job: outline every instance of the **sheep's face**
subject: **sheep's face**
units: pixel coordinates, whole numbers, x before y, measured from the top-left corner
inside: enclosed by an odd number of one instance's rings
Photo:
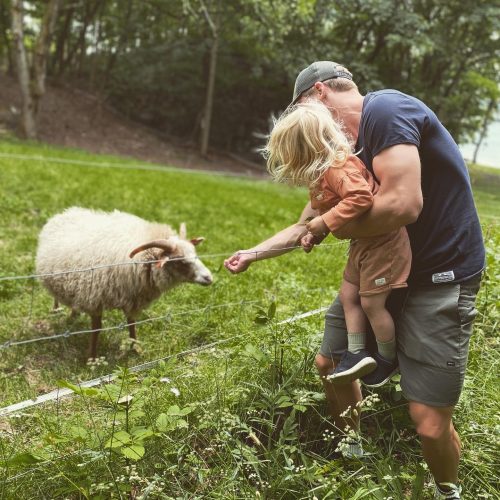
[[[207,286],[211,284],[213,280],[212,274],[197,256],[195,247],[202,239],[194,239],[190,241],[174,238],[171,251],[160,250],[156,258],[161,261],[156,268],[155,279],[159,284],[167,287],[184,282],[200,284],[200,285]]]

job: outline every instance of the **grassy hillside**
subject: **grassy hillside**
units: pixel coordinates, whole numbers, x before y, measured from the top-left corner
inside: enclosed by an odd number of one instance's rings
[[[0,421],[0,498],[256,498],[388,498],[431,498],[423,485],[428,478],[405,404],[396,384],[379,391],[380,401],[364,409],[363,423],[365,447],[371,454],[363,462],[339,459],[335,454],[320,384],[313,369],[313,359],[321,336],[322,316],[318,314],[291,324],[278,325],[282,319],[329,304],[339,284],[346,255],[346,243],[333,241],[309,255],[299,251],[254,265],[245,273],[233,277],[222,268],[223,257],[252,245],[295,221],[308,197],[306,191],[243,178],[180,171],[166,168],[137,169],[134,162],[64,149],[7,142],[0,144],[0,277],[32,274],[38,232],[49,217],[72,205],[109,210],[118,209],[177,227],[185,220],[189,235],[207,237],[197,253],[214,274],[214,284],[207,288],[187,284],[165,295],[142,315],[153,320],[138,327],[139,346],[132,350],[123,327],[100,335],[100,361],[93,366],[86,365],[87,334],[8,347],[4,343],[87,329],[90,321],[84,316],[70,318],[67,312],[53,314],[51,298],[35,279],[0,280],[0,407],[55,389],[61,379],[73,384],[121,369],[119,379],[100,390],[89,390],[58,405],[48,404]],[[480,309],[466,386],[456,417],[466,447],[462,468],[466,498],[495,498],[499,492],[495,479],[495,442],[498,438],[497,374],[499,358],[494,349],[498,344],[496,301],[498,294],[498,218],[500,199],[490,172],[475,167],[470,172],[489,250],[489,270],[479,301]],[[220,340],[227,341],[214,348],[167,361],[138,376],[126,372],[128,367]],[[125,320],[119,312],[107,312],[104,327],[121,325]],[[124,395],[132,395],[131,402],[116,403]]]
[[[474,192],[476,204],[482,219],[483,223],[494,222],[498,223],[500,219],[500,169],[473,164],[469,166],[469,171]]]

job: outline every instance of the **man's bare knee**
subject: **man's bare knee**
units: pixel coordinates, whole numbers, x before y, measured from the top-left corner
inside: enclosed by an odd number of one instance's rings
[[[320,376],[325,376],[329,374],[332,370],[334,367],[334,363],[332,359],[324,356],[320,354],[317,354],[315,360],[315,364]]]
[[[452,418],[453,408],[437,408],[431,407],[418,403],[410,402],[410,415],[415,425],[417,434],[423,439],[437,441],[451,437],[453,429],[451,418]]]
[[[451,435],[450,432],[450,427],[449,423],[445,425],[431,421],[427,422],[425,421],[416,426],[416,431],[419,436],[423,439],[435,441],[439,441],[446,438]]]

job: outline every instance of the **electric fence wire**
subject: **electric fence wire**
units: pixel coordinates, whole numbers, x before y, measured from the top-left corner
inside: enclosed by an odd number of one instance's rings
[[[210,310],[223,308],[238,305],[254,304],[258,303],[257,299],[252,301],[241,301],[231,302],[209,306],[205,306],[201,308],[187,310],[174,313],[170,312],[164,315],[154,317],[128,323],[123,323],[98,329],[88,329],[76,331],[68,331],[52,335],[14,341],[7,341],[1,344],[0,345],[0,350],[6,349],[14,346],[30,344],[43,341],[57,340],[63,338],[68,338],[73,336],[100,332],[107,332],[115,330],[122,330],[133,325],[137,325],[164,320],[175,317],[200,312],[206,312]]]
[[[141,163],[137,164],[130,163],[108,162],[97,162],[81,160],[69,159],[37,155],[29,155],[10,153],[0,153],[0,158],[24,160],[29,161],[42,161],[46,163],[63,164],[73,165],[87,167],[108,169],[113,168],[131,170],[137,170],[158,172],[169,173],[173,172],[212,175],[227,177],[248,178],[244,173],[238,173],[221,170],[207,170],[187,168],[180,168],[176,167]],[[252,180],[258,180],[260,177],[252,177]],[[266,173],[263,169],[262,174]],[[267,178],[262,177],[263,181]]]
[[[67,331],[47,336],[32,338],[33,339],[8,340],[0,344],[0,351],[15,346],[30,344],[37,342],[55,340],[80,335],[117,330],[122,330],[130,326],[163,320],[176,316],[230,306],[243,303],[241,301],[211,306],[206,306],[202,308],[176,313],[170,313],[155,317],[128,323],[123,323],[99,329],[87,329],[75,331]],[[157,259],[152,261],[135,261],[105,265],[100,265],[89,268],[35,275],[6,277],[0,279],[2,281],[20,279],[32,279],[81,272],[94,272],[95,270],[122,265],[131,265],[146,264],[159,261]],[[238,254],[255,254],[256,260],[259,254],[276,251],[284,251],[302,248],[300,245],[262,251],[242,251]],[[208,254],[195,257],[200,258],[227,256],[227,252],[215,254]],[[318,248],[324,248],[337,246],[344,242],[339,242],[332,244],[319,245]],[[186,260],[184,257],[169,259],[168,263],[176,260]],[[33,285],[31,291],[31,309],[32,311],[33,293]],[[258,301],[250,301],[255,303]]]
[[[1,408],[0,409],[0,417],[4,417],[30,407],[37,406],[50,401],[58,401],[62,398],[71,395],[74,391],[68,388],[58,388],[58,389],[32,399],[23,401]],[[129,368],[130,373],[134,373],[150,369],[162,362],[168,361],[173,358],[181,357],[207,350],[235,340],[242,337],[247,336],[247,331],[224,339],[157,359]],[[295,315],[277,322],[277,325],[284,325],[293,323],[300,320],[320,313],[325,311],[328,307],[320,307],[320,308]],[[113,374],[108,374],[97,378],[75,384],[80,388],[89,388],[110,382],[117,377]]]
[[[23,401],[0,409],[0,417],[4,417],[16,413],[29,407],[37,406],[50,401],[58,401],[64,397],[73,395],[73,391],[68,388],[55,390],[31,400]],[[240,338],[246,335],[246,333],[242,333],[232,337],[187,350],[165,357],[157,359],[129,368],[130,373],[135,373],[151,369],[159,364],[175,357],[177,358],[204,351]],[[7,482],[12,482],[55,462],[63,459],[82,455],[86,450],[74,452],[54,459],[45,461],[30,469],[14,476],[7,478]],[[76,384],[80,389],[94,387],[111,382],[117,377],[113,374],[108,374],[97,378]],[[322,307],[317,309],[298,314],[285,319],[276,324],[281,325],[292,323],[319,313],[325,311],[328,307]]]
[[[88,272],[103,269],[117,267],[134,265],[151,264],[160,262],[160,259],[140,261],[134,260],[122,262],[106,264],[101,264],[94,266],[85,268],[51,272],[47,273],[26,275],[6,276],[0,277],[0,282],[7,281],[21,280],[38,279],[49,277],[61,276],[71,274]],[[297,249],[302,248],[300,244],[281,248],[262,250],[246,250],[237,252],[240,255],[255,255],[256,259],[260,254],[267,254]],[[230,254],[227,252],[222,253],[204,254],[193,257],[174,257],[169,259],[166,264],[178,261],[182,261],[200,259],[208,259],[218,257],[226,257]],[[335,243],[318,245],[314,248],[329,248],[341,245],[345,245],[346,241],[340,241]]]

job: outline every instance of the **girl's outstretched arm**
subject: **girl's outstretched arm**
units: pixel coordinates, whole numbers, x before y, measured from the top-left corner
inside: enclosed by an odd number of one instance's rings
[[[279,256],[290,251],[295,247],[300,246],[302,237],[306,235],[308,231],[305,224],[313,217],[318,215],[317,211],[311,208],[310,202],[308,202],[301,214],[297,223],[287,227],[264,241],[253,247],[246,250],[240,250],[224,261],[224,264],[227,269],[234,274],[242,272],[248,268],[252,262]]]

